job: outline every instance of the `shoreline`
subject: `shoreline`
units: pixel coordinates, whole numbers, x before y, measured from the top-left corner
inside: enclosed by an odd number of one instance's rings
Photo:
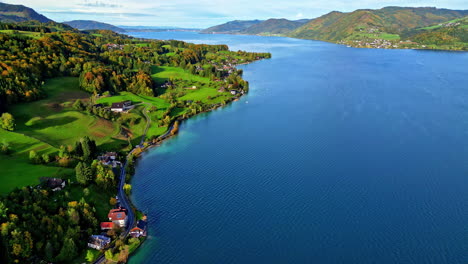
[[[191,116],[185,117],[179,117],[171,123],[168,127],[167,131],[163,134],[159,136],[154,139],[146,140],[142,139],[141,143],[128,152],[125,163],[121,169],[121,182],[119,183],[119,187],[118,194],[122,191],[123,196],[128,202],[130,206],[130,211],[137,213],[144,213],[138,209],[128,195],[123,191],[123,187],[126,183],[125,179],[128,156],[129,157],[133,155],[136,166],[138,161],[141,157],[143,153],[157,147],[161,146],[161,144],[170,139],[178,134],[180,129],[179,126],[184,122],[188,120],[193,117],[198,116],[202,114],[209,113],[213,111],[229,105],[230,104],[237,101],[242,97],[249,93],[245,91],[238,95],[231,98],[224,104],[214,104],[212,108],[203,111]],[[144,243],[146,240],[146,236],[141,243],[129,254],[128,259],[132,257]],[[265,59],[263,58],[251,62],[236,64],[235,67],[237,70],[237,66],[249,64],[260,61]],[[104,255],[103,255],[95,261],[94,264],[102,263],[102,260],[105,260]],[[125,238],[128,237],[129,232],[133,226],[129,226],[125,233]],[[130,180],[131,182],[136,174],[132,174]],[[132,154],[138,149],[138,153],[135,155]],[[135,218],[131,220],[135,223],[137,219]],[[152,120],[148,120],[149,124]],[[173,129],[176,127],[176,130]]]
[[[375,49],[398,50],[408,50],[443,51],[466,52],[468,52],[468,50],[458,49],[450,49],[422,47],[383,47],[385,48],[351,45],[349,45],[353,43],[343,43],[318,39],[314,39],[298,38],[280,34],[276,35],[258,34],[243,34],[239,33],[217,32],[209,32],[211,33],[198,32],[198,34],[215,35],[228,35],[249,36],[272,37],[280,37],[300,40],[319,41],[328,43],[335,44],[342,46],[363,49]],[[417,45],[423,45],[422,43]],[[383,39],[378,39],[381,40]]]

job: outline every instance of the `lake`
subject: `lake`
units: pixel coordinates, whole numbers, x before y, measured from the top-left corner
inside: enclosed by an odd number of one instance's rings
[[[179,135],[143,155],[132,180],[133,190],[132,198],[138,208],[149,214],[149,237],[129,263],[406,263],[468,263],[468,53],[435,51],[358,49],[323,42],[274,37],[219,35],[204,35],[191,32],[159,32],[155,33],[130,33],[138,37],[182,40],[196,43],[227,44],[234,50],[271,52],[273,58],[242,66],[244,78],[250,82],[250,93],[238,101],[216,111],[193,118],[183,124]]]

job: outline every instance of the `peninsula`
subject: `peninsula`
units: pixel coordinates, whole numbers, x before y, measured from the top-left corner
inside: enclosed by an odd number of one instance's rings
[[[23,12],[32,18],[41,17],[30,8],[2,4],[3,15],[8,17],[8,22],[0,22],[0,165],[3,182],[0,188],[1,263],[82,263],[125,262],[130,254],[140,245],[146,235],[146,217],[132,206],[127,197],[132,187],[127,183],[133,174],[136,159],[144,149],[176,133],[181,120],[225,105],[248,92],[248,82],[242,79],[242,71],[235,66],[270,57],[270,53],[253,53],[241,51],[230,51],[226,45],[198,45],[175,40],[167,41],[139,39],[106,30],[79,31],[67,25],[48,20],[40,21],[13,18]]]

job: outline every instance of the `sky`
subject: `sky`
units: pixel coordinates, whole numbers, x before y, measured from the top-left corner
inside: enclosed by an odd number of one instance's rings
[[[105,22],[115,25],[138,26],[171,26],[189,28],[204,28],[234,20],[243,20],[277,18],[298,19],[318,17],[331,11],[349,12],[354,10],[368,8],[375,9],[387,6],[409,6],[418,7],[427,6],[454,9],[468,9],[468,0],[462,0],[229,0],[102,0],[0,0],[5,3],[20,4],[33,8],[38,12],[58,22],[81,19]]]

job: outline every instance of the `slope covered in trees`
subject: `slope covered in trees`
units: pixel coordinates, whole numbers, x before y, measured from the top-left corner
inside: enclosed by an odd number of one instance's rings
[[[32,9],[21,5],[14,5],[2,3],[0,1],[0,22],[21,22],[25,21],[34,20],[44,23],[51,22],[51,20],[44,16],[38,13]]]
[[[262,20],[234,20],[236,21],[232,21],[219,25],[215,26],[202,30],[201,33],[217,33],[234,34],[239,33],[254,25],[258,24],[262,22]]]
[[[290,36],[299,38],[314,39],[330,41],[337,41],[349,38],[364,31],[383,32],[393,34],[398,34],[407,29],[427,26],[468,15],[468,10],[454,10],[431,8],[386,7],[378,10],[358,10],[348,13],[332,12],[313,20],[291,33]]]
[[[283,35],[288,33],[305,24],[309,20],[293,21],[285,19],[269,19],[258,24],[253,25],[246,29],[241,32],[242,34],[263,35]]]

